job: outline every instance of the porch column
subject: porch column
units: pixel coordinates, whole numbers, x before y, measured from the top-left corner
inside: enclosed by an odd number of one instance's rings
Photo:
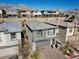
[[[36,45],[34,41],[33,43],[32,50],[35,51],[36,49]]]
[[[50,44],[52,44],[52,38],[50,41]]]

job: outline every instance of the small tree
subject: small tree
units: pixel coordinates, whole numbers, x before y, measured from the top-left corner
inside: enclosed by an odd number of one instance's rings
[[[72,55],[73,53],[72,49],[70,49],[70,43],[68,41],[65,46],[66,47],[60,48],[60,52],[61,50],[63,54],[68,55]]]
[[[33,52],[33,55],[31,55],[32,59],[39,59],[39,49],[35,49],[37,50]]]

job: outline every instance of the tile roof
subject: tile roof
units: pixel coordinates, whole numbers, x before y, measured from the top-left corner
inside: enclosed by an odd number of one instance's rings
[[[13,15],[17,14],[18,10],[16,9],[10,8],[12,9],[7,10],[6,13],[7,14],[15,14]]]
[[[5,22],[1,24],[0,23],[0,28],[1,26],[7,29],[8,31],[6,32],[20,32],[21,30],[21,25],[19,23],[13,22]]]
[[[2,26],[0,26],[0,32],[4,32],[8,30]]]
[[[39,30],[50,29],[57,28],[54,26],[52,26],[45,23],[34,20],[27,22],[27,26],[32,30]]]
[[[75,26],[79,27],[79,26],[74,24],[74,23],[65,22],[60,20],[52,20],[45,22],[53,25],[56,25],[66,27],[75,27]]]

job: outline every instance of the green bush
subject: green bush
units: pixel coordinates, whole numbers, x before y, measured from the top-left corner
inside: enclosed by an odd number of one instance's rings
[[[39,49],[35,49],[37,50],[33,52],[33,55],[31,55],[32,59],[39,59]]]
[[[69,53],[73,54],[73,52],[69,47],[68,51],[69,49]]]
[[[71,48],[70,50],[70,46],[68,41],[66,45],[65,46],[65,47],[60,48],[60,51],[65,55],[69,55],[73,54],[73,52]],[[68,50],[69,52],[70,53],[67,52]]]

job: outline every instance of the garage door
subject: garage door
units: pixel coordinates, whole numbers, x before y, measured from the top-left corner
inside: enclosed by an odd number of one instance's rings
[[[40,41],[36,42],[36,48],[42,48],[46,46],[50,46],[50,40],[46,41]]]

